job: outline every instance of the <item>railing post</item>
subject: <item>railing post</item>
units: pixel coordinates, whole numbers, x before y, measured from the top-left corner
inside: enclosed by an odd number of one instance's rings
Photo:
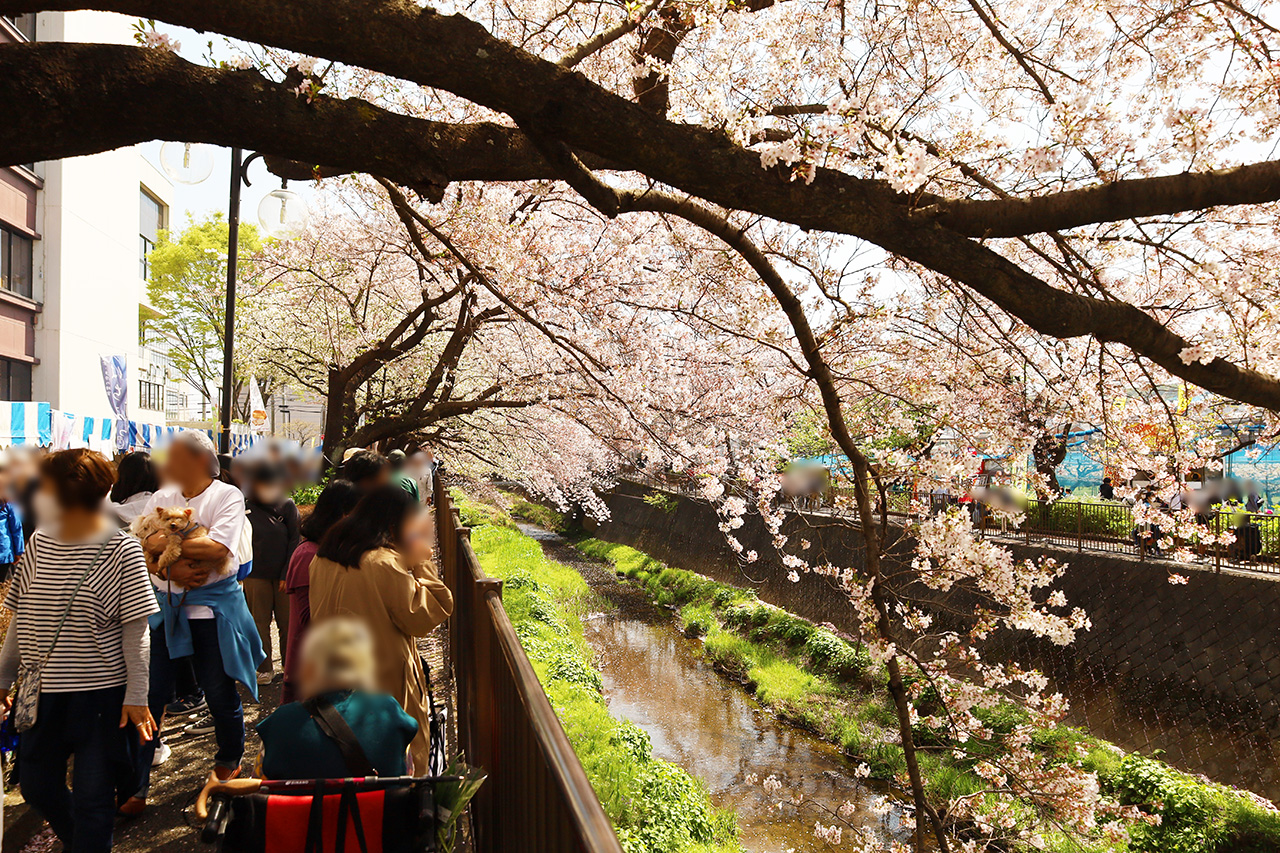
[[[484,794],[473,801],[477,807],[477,851],[501,851],[502,823],[500,798],[494,795],[504,786],[500,736],[505,722],[501,719],[496,687],[496,674],[504,664],[494,641],[494,629],[488,605],[488,592],[495,591],[501,597],[501,581],[493,578],[477,578],[469,583],[474,607],[470,615],[472,625],[470,653],[474,662],[474,691],[471,698],[474,729],[472,752],[468,757],[469,763],[483,768],[494,782]],[[470,530],[459,530],[459,542],[469,541]]]
[[[1221,556],[1222,544],[1219,537],[1222,535],[1222,514],[1220,509],[1214,517],[1214,531],[1215,535],[1214,550],[1214,561],[1215,573],[1220,573],[1221,569]]]
[[[1082,550],[1082,538],[1083,516],[1083,502],[1076,502],[1077,510],[1077,551],[1079,554]]]

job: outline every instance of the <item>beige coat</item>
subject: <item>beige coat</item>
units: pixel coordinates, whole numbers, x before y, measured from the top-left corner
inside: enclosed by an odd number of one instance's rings
[[[414,638],[425,636],[446,620],[453,610],[453,595],[440,579],[434,566],[428,562],[414,567],[408,566],[399,553],[391,549],[378,549],[364,553],[359,568],[349,568],[316,556],[310,567],[310,602],[313,621],[335,616],[357,617],[367,624],[373,636],[380,689],[395,697],[407,713],[419,722],[419,731],[410,747],[416,775],[427,774],[429,751],[429,706],[424,675]]]

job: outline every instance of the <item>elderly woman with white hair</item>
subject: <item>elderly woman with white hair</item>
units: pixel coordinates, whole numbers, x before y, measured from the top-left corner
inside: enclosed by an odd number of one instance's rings
[[[268,779],[317,779],[372,775],[397,777],[406,773],[406,752],[417,732],[418,722],[403,710],[393,696],[373,691],[376,678],[372,636],[363,622],[346,618],[333,618],[313,624],[304,641],[300,676],[303,701],[283,705],[256,726],[263,744],[260,773]]]

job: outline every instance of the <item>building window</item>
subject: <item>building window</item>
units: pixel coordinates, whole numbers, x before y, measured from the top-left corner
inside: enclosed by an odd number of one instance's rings
[[[0,227],[0,287],[28,298],[32,298],[33,241],[27,236]]]
[[[150,266],[148,257],[158,241],[159,232],[165,229],[166,206],[148,194],[145,190],[140,190],[140,277],[149,281]]]
[[[143,409],[154,411],[163,411],[164,401],[164,390],[161,384],[144,380],[140,380],[139,406]]]
[[[0,358],[0,400],[12,402],[30,402],[32,398],[32,365],[26,362]]]
[[[34,41],[36,36],[36,13],[25,13],[16,15],[8,15],[4,16],[13,27],[29,41]]]

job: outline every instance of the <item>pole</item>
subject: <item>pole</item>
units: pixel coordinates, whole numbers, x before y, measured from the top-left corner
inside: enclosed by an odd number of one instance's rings
[[[242,176],[242,148],[232,148],[232,157],[229,211],[228,217],[229,229],[225,312],[221,425],[219,447],[220,453],[229,454],[230,450],[233,380],[233,350],[238,249],[238,228],[239,224]]]

